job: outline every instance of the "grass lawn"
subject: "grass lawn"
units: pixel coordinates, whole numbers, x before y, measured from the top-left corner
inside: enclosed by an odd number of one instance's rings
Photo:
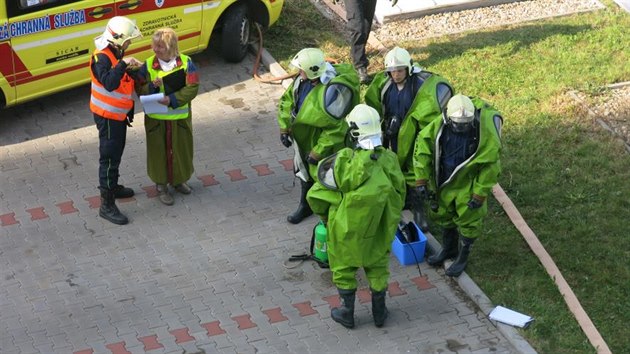
[[[395,44],[407,48],[422,66],[449,79],[457,91],[486,99],[504,113],[502,172],[500,183],[557,264],[588,314],[614,353],[630,353],[630,337],[627,329],[630,322],[630,224],[630,156],[621,143],[587,117],[586,112],[568,97],[567,91],[580,90],[595,94],[606,84],[630,80],[630,14],[624,12],[612,1],[601,1],[607,6],[605,10],[426,40],[384,44],[390,48]],[[475,245],[467,272],[494,302],[535,317],[535,322],[521,334],[541,353],[591,353],[595,352],[568,309],[555,285],[496,201],[490,198],[490,211],[485,224],[485,234]],[[349,49],[337,25],[324,18],[307,0],[286,1],[282,19],[265,37],[266,48],[285,66],[295,53],[305,46],[321,47],[330,57],[349,62]],[[369,71],[381,70],[382,59],[374,52]]]

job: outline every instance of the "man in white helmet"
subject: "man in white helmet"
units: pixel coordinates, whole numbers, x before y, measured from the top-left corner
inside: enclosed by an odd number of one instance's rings
[[[394,153],[382,146],[379,114],[372,108],[364,104],[358,104],[346,117],[353,143],[353,148],[344,148],[336,154],[321,161],[318,168],[318,181],[309,192],[307,197],[312,209],[327,224],[327,252],[334,282],[342,299],[342,306],[333,308],[331,312],[332,319],[348,328],[354,328],[354,305],[357,286],[356,273],[359,268],[364,268],[370,287],[372,296],[372,310],[374,322],[377,327],[383,326],[387,315],[385,299],[389,276],[389,262],[391,246],[402,211],[406,190],[405,181]]]
[[[359,84],[357,75],[350,64],[331,64],[326,62],[323,51],[316,48],[305,48],[296,54],[290,64],[299,70],[299,74],[280,99],[278,110],[278,119],[281,143],[287,148],[292,146],[295,150],[294,159],[294,172],[301,181],[301,193],[299,206],[296,211],[287,217],[288,222],[296,224],[313,214],[306,200],[306,195],[316,178],[317,164],[323,158],[331,155],[343,147],[347,128],[343,118],[359,101]]]
[[[366,45],[371,29],[376,7],[377,0],[344,0],[347,23],[347,28],[350,33],[351,56],[354,66],[358,73],[361,83],[366,84],[371,80],[367,70],[369,63],[366,53]],[[395,6],[398,0],[389,0],[392,7]],[[340,0],[332,0],[336,4]]]
[[[395,47],[386,54],[384,62],[385,70],[377,74],[367,90],[365,96],[365,102],[379,112],[381,116],[384,135],[384,146],[392,150],[396,153],[402,170],[405,175],[408,187],[407,200],[404,208],[413,211],[415,221],[425,232],[428,226],[422,207],[424,205],[414,193],[415,179],[413,168],[413,153],[417,136],[421,129],[434,120],[439,119],[448,101],[453,94],[453,90],[449,82],[441,76],[425,70],[412,60],[410,53],[403,48]]]
[[[138,67],[143,64],[132,57],[124,57],[124,52],[134,38],[141,36],[140,32],[134,23],[126,17],[117,16],[110,19],[102,35],[95,39],[96,48],[90,59],[91,87],[90,107],[99,133],[99,186],[101,197],[101,204],[99,215],[110,222],[121,225],[128,223],[128,218],[120,212],[115,203],[115,198],[128,198],[134,195],[133,189],[118,185],[119,167],[125,144],[127,127],[133,119],[134,109],[134,102],[132,96],[134,88],[134,82],[131,76],[127,73],[128,69]]]
[[[435,195],[430,216],[435,223],[443,228],[443,239],[441,252],[426,259],[429,264],[434,266],[441,265],[445,259],[458,257],[446,271],[446,275],[456,277],[465,270],[472,243],[481,235],[483,219],[487,213],[487,198],[498,179],[501,169],[500,161],[502,117],[496,109],[479,99],[457,94],[449,100],[443,119],[434,121],[421,131],[416,147],[414,163],[414,171],[416,175],[417,194],[427,197],[430,192]]]

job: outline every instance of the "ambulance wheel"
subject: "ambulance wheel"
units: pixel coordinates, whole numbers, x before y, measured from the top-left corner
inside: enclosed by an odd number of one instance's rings
[[[238,5],[229,9],[223,22],[222,26],[221,49],[222,56],[226,61],[236,63],[242,61],[247,54],[251,23],[247,15],[247,8],[243,5]]]

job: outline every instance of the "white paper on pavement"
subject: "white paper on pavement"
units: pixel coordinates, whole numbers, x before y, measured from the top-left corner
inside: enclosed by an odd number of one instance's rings
[[[154,113],[164,113],[168,112],[168,107],[158,102],[160,99],[164,98],[164,93],[156,93],[158,94],[147,95],[143,95],[139,97],[143,105],[143,109],[145,113],[149,114]]]
[[[527,327],[534,319],[531,317],[509,309],[501,306],[498,306],[492,310],[489,315],[490,319],[510,325],[523,328]]]

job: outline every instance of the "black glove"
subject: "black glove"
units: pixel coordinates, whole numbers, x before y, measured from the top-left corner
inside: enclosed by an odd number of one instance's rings
[[[319,161],[314,158],[309,154],[307,157],[307,163],[314,165],[318,165],[318,163]]]
[[[471,198],[467,204],[468,208],[471,209],[475,209],[480,208],[483,204],[484,203],[474,198]]]
[[[292,142],[290,137],[288,133],[281,133],[280,138],[281,142],[284,146],[288,148],[289,147],[292,145]]]
[[[133,123],[134,117],[133,113],[129,114],[128,114],[126,118],[126,125],[129,127],[133,127],[131,123]]]

